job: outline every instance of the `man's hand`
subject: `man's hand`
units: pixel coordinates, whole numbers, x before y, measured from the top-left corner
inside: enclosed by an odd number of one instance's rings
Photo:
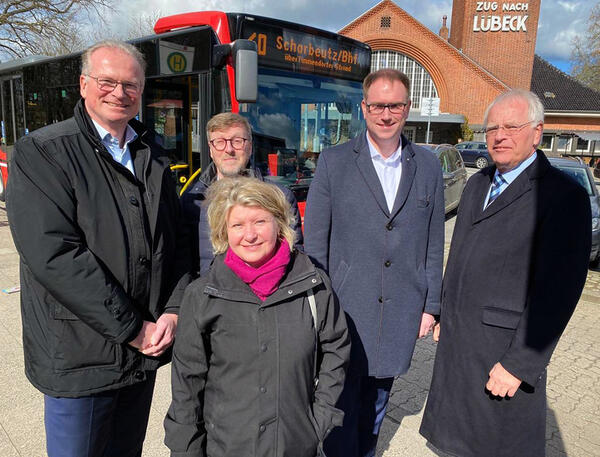
[[[159,317],[156,323],[154,332],[151,336],[150,345],[141,349],[142,353],[149,356],[155,357],[159,356],[173,344],[175,336],[178,320],[178,316],[175,314],[165,313]]]
[[[435,324],[433,331],[433,339],[435,342],[439,342],[440,333],[441,329],[440,322],[439,322]]]
[[[486,385],[486,389],[490,391],[493,395],[501,397],[506,397],[504,396],[512,397],[514,396],[522,381],[511,374],[498,362],[492,367],[489,373],[489,379]]]
[[[152,346],[151,338],[155,331],[156,325],[155,323],[148,321],[143,321],[142,328],[139,333],[134,340],[130,341],[129,344],[133,347],[141,351]]]
[[[419,333],[418,337],[421,338],[427,335],[433,328],[435,323],[435,319],[433,315],[427,313],[423,313],[422,316]]]

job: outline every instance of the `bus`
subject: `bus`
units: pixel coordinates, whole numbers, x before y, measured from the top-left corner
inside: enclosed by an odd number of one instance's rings
[[[182,191],[210,161],[205,125],[212,115],[227,111],[236,112],[248,118],[253,130],[253,164],[269,179],[292,187],[301,202],[305,196],[320,152],[325,148],[348,141],[359,133],[364,123],[360,106],[362,95],[361,83],[370,70],[371,51],[368,45],[334,33],[290,22],[241,13],[208,11],[174,15],[161,18],[154,24],[155,35],[129,41],[144,54],[148,65],[144,90],[138,119],[155,132],[162,146],[168,151],[174,172]],[[69,118],[79,97],[80,53],[57,57],[32,56],[0,64],[0,104],[1,150],[9,155],[16,140],[37,128]]]

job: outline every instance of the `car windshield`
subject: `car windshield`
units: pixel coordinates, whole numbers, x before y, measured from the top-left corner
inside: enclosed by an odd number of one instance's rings
[[[568,167],[557,165],[554,166],[569,176],[582,186],[587,192],[589,196],[593,196],[594,194],[588,174],[584,168],[572,167]]]

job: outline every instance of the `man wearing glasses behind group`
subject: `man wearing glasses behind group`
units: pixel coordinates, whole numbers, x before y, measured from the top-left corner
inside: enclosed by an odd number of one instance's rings
[[[178,200],[167,157],[142,125],[133,119],[138,112],[144,84],[144,58],[134,46],[118,41],[104,41],[83,52],[80,82],[81,99],[76,106],[73,118],[38,130],[18,140],[12,158],[7,204],[10,226],[20,259],[23,341],[26,375],[35,387],[44,393],[47,452],[50,457],[141,457],[157,368],[170,360],[168,349],[174,341],[180,300],[188,280],[189,262]]]
[[[412,143],[401,134],[410,110],[410,83],[406,75],[396,70],[384,69],[370,74],[364,79],[362,109],[368,130],[347,143],[322,152],[308,196],[305,220],[305,252],[330,275],[333,287],[346,314],[352,340],[352,353],[343,393],[338,404],[345,414],[343,427],[334,430],[324,444],[327,457],[359,457],[374,456],[379,432],[394,379],[408,370],[417,338],[425,336],[434,325],[434,315],[439,314],[444,230],[444,205],[442,171],[436,155]]]
[[[194,272],[203,275],[207,273],[214,257],[210,236],[210,232],[204,200],[207,189],[216,180],[241,174],[262,179],[260,171],[256,168],[248,167],[252,153],[252,131],[249,123],[245,117],[235,113],[228,112],[218,114],[212,117],[207,124],[206,131],[212,162],[201,174],[196,182],[181,198],[185,220],[191,234],[192,266]],[[286,187],[279,186],[290,203],[296,220],[294,230],[296,234],[295,241],[296,245],[302,245],[303,241],[300,218],[296,199],[293,193]]]

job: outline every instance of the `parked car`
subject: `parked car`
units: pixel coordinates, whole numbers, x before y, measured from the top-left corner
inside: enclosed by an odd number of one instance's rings
[[[448,144],[432,145],[420,144],[424,147],[436,155],[440,161],[443,173],[444,187],[445,213],[449,213],[458,207],[463,191],[467,181],[467,172],[465,168],[463,160],[455,147]]]
[[[592,173],[589,167],[585,164],[575,160],[564,158],[548,158],[551,164],[569,176],[582,186],[587,192],[590,198],[592,217],[592,248],[590,254],[590,266],[597,267],[600,263],[600,195],[596,187]]]
[[[466,141],[455,145],[456,148],[459,152],[466,166],[474,166],[479,169],[485,168],[492,163],[487,147],[487,143],[483,142]]]

